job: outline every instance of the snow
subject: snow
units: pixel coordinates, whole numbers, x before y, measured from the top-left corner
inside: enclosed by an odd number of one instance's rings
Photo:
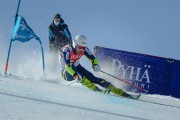
[[[179,120],[180,116],[180,99],[174,98],[169,96],[151,95],[142,95],[139,101],[118,97],[111,96],[92,91],[78,83],[74,83],[69,86],[67,85],[70,83],[62,80],[64,79],[43,81],[43,80],[39,81],[31,79],[19,79],[15,77],[6,77],[0,76],[0,120],[121,120],[163,120],[168,119],[175,120]]]

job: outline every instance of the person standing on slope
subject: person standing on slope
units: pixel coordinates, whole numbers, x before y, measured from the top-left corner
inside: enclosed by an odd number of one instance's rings
[[[88,48],[88,40],[86,36],[84,35],[77,35],[75,38],[74,42],[73,40],[73,45],[67,45],[61,49],[61,59],[65,60],[61,64],[64,64],[64,68],[61,69],[65,69],[64,70],[62,74],[63,78],[68,81],[76,80],[80,82],[83,85],[94,91],[98,91],[107,94],[110,92],[111,92],[117,95],[126,97],[133,98],[133,96],[127,93],[121,89],[119,89],[115,87],[109,82],[101,78],[96,77],[90,72],[83,67],[80,63],[80,58],[84,55],[90,60],[92,64],[92,68],[95,72],[99,72],[100,71],[100,67],[98,63],[98,59],[94,56]],[[102,87],[106,89],[101,89],[96,86],[96,84],[100,85]]]
[[[53,21],[50,25],[49,28],[49,45],[50,49],[52,52],[56,52],[66,45],[68,44],[72,44],[72,41],[71,34],[68,28],[67,24],[65,24],[63,19],[62,19],[60,14],[56,14],[54,18],[53,17]]]
[[[60,49],[66,45],[71,44],[72,44],[72,40],[70,31],[69,30],[67,25],[65,24],[63,19],[62,19],[60,14],[56,14],[55,17],[54,17],[52,22],[49,26],[49,44],[51,55],[52,62],[50,62],[51,67],[51,71],[52,73],[56,73],[57,72],[56,69],[57,69],[58,57]]]

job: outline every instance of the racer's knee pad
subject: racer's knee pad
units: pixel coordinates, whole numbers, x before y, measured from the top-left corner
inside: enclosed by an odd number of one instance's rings
[[[97,90],[99,88],[97,86],[88,79],[85,77],[84,76],[81,82],[81,84],[87,87],[92,90]]]

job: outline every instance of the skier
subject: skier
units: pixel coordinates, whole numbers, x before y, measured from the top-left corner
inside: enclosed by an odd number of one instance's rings
[[[54,18],[53,17],[53,21],[49,26],[49,45],[51,54],[50,57],[52,60],[53,61],[49,63],[51,67],[51,71],[53,74],[57,72],[56,70],[57,68],[58,60],[59,50],[63,47],[68,44],[72,44],[72,40],[70,32],[67,25],[65,24],[63,19],[62,19],[60,14],[56,14]]]
[[[63,78],[68,81],[76,80],[82,84],[83,85],[94,91],[98,91],[103,93],[108,94],[111,92],[117,95],[132,98],[134,98],[134,96],[127,93],[121,89],[115,87],[109,82],[101,78],[95,77],[92,73],[87,70],[82,66],[81,67],[80,61],[79,63],[81,57],[84,55],[92,62],[92,68],[95,72],[99,72],[100,71],[100,67],[98,63],[98,59],[94,56],[88,48],[87,46],[88,42],[87,37],[83,35],[77,35],[75,38],[74,42],[73,40],[73,45],[67,45],[61,49],[61,59],[64,59],[62,60],[61,61],[61,68],[62,66],[64,70],[62,74]],[[96,84],[100,85],[102,87],[106,89],[101,89],[96,86]]]

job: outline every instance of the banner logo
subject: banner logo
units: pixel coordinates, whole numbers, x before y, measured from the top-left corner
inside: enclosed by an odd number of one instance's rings
[[[122,62],[116,59],[112,59],[112,66],[111,71],[112,69],[112,74],[113,74],[125,80],[127,80],[135,84],[135,85],[140,87],[143,88],[149,89],[151,81],[150,80],[150,76],[149,71],[151,68],[151,66],[149,65],[144,65],[144,67],[138,67],[126,65],[124,65],[121,63]]]

